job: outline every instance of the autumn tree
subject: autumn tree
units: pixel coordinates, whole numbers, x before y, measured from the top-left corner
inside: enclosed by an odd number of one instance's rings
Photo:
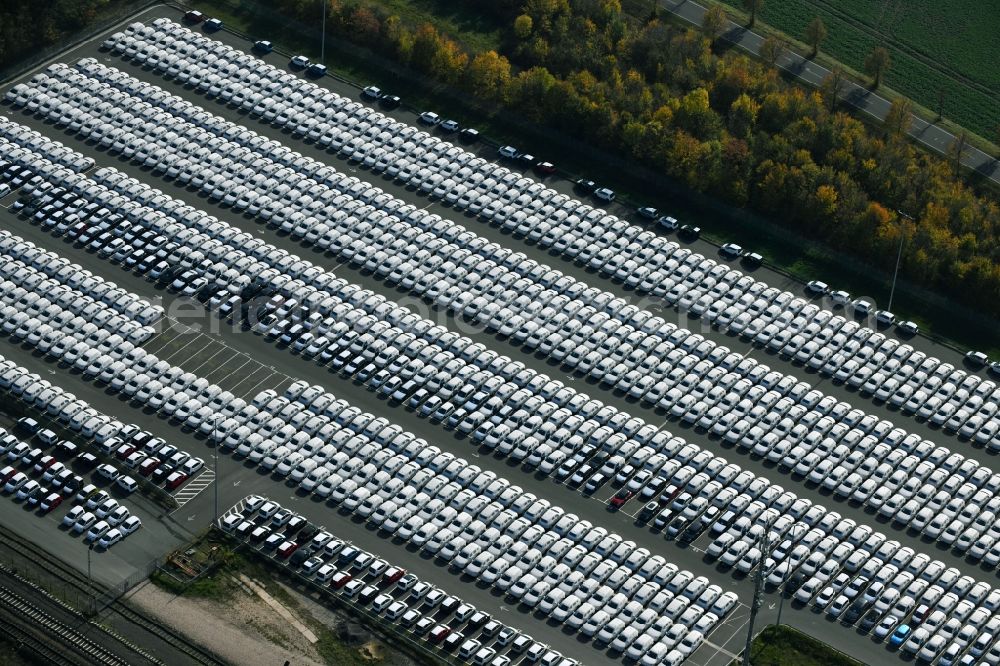
[[[478,100],[490,103],[503,102],[507,99],[511,82],[511,69],[509,61],[504,57],[491,50],[477,55],[471,62],[466,71],[466,80],[468,88]]]
[[[821,18],[817,16],[806,26],[805,35],[806,41],[810,46],[812,50],[811,57],[815,57],[819,52],[820,46],[827,36],[827,29]]]
[[[711,43],[714,43],[724,31],[728,22],[728,18],[726,12],[721,6],[714,5],[705,12],[702,21],[701,30]]]
[[[883,122],[888,137],[895,139],[906,136],[910,128],[912,120],[912,103],[907,98],[896,98],[893,102]]]
[[[891,62],[889,51],[884,47],[880,46],[876,46],[867,57],[864,63],[865,71],[873,77],[872,84],[873,90],[878,88],[885,73],[889,69]]]
[[[410,64],[419,70],[425,72],[430,72],[434,58],[441,47],[441,37],[435,28],[427,22],[418,27],[414,34],[412,45],[410,49]]]
[[[777,62],[783,54],[786,48],[786,43],[780,38],[771,34],[762,43],[759,52],[761,59],[772,67],[776,66]]]
[[[757,14],[762,8],[765,0],[743,0],[743,7],[749,14],[748,28],[752,29],[755,25]]]
[[[737,97],[730,107],[727,120],[730,133],[735,137],[744,138],[748,137],[754,128],[760,108],[760,104],[750,96],[744,93]]]

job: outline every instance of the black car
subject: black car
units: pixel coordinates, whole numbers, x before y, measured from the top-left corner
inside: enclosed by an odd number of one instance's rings
[[[164,481],[175,469],[169,465],[160,465],[151,473],[149,478],[152,483],[159,484]]]
[[[785,585],[784,592],[786,596],[791,596],[798,590],[807,579],[807,576],[801,572],[797,572],[792,577]]]
[[[763,256],[755,252],[743,254],[741,262],[746,268],[754,269],[762,265],[764,260]]]
[[[289,559],[289,563],[293,566],[299,567],[303,563],[310,557],[310,553],[305,549],[300,548],[293,552]]]
[[[401,104],[401,100],[398,96],[394,95],[384,95],[379,99],[380,103],[384,108],[389,109],[394,109],[398,108]]]
[[[701,230],[699,226],[685,224],[679,229],[678,235],[687,239],[692,240],[698,239],[700,236]]]
[[[866,633],[871,631],[879,622],[881,615],[877,610],[871,610],[862,618],[858,625],[859,630]]]
[[[660,507],[657,502],[653,501],[644,505],[637,515],[637,520],[641,522],[645,522],[649,520],[659,511]]]
[[[854,601],[846,611],[841,619],[842,622],[848,625],[853,625],[861,616],[864,610],[864,605],[862,601]]]
[[[581,192],[585,194],[591,194],[597,189],[597,185],[594,181],[582,178],[577,180],[575,184],[576,188]]]
[[[516,161],[524,168],[530,168],[534,167],[538,160],[535,156],[529,153],[523,153],[516,158]]]
[[[297,540],[302,543],[309,543],[315,535],[320,532],[320,528],[317,526],[307,522],[298,530]],[[289,525],[296,520],[294,517]]]
[[[253,50],[259,53],[265,54],[273,51],[273,45],[270,41],[264,40],[260,40],[255,42],[253,46]]]
[[[30,417],[20,417],[16,423],[16,429],[21,432],[31,435],[37,433],[40,427],[39,423],[34,419]]]
[[[469,143],[476,142],[479,138],[479,130],[472,128],[465,128],[460,131],[459,136],[462,141]]]
[[[664,531],[664,535],[666,539],[671,540],[677,538],[688,526],[688,520],[683,517],[677,517],[670,523]]]

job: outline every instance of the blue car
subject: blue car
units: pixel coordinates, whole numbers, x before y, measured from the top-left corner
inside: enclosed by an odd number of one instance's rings
[[[897,647],[901,645],[909,636],[911,632],[911,626],[904,624],[898,627],[891,635],[889,641],[889,646]]]

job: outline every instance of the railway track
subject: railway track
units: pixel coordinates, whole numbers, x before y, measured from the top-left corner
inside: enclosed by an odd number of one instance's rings
[[[40,633],[39,640],[46,636],[50,650],[56,650],[56,645],[64,652],[70,652],[83,659],[87,663],[108,666],[129,666],[129,662],[112,651],[47,613],[6,587],[0,584],[0,605],[6,618],[5,626],[17,626],[22,632]]]
[[[41,548],[36,544],[8,530],[6,541],[0,542],[4,548],[21,556],[29,558],[64,583],[87,595],[93,594],[94,598],[100,598],[109,589],[95,582],[92,588],[86,576],[76,568]],[[115,613],[130,623],[142,629],[178,651],[183,653],[196,663],[208,666],[216,666],[224,663],[214,655],[200,647],[189,642],[185,637],[152,618],[116,599],[110,602],[104,610]],[[129,644],[130,650],[135,648]]]
[[[42,659],[44,663],[56,666],[77,666],[77,661],[66,656],[53,644],[45,632],[26,624],[10,609],[0,606],[0,635],[4,636],[13,644],[27,649]]]

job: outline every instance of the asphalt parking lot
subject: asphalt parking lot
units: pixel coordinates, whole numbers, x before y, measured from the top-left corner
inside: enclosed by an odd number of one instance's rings
[[[641,503],[634,499],[620,512],[609,512],[605,502],[616,489],[605,485],[591,498],[469,446],[469,441],[428,423],[402,407],[391,404],[321,366],[220,322],[197,304],[183,303],[175,296],[39,229],[3,210],[0,215],[3,227],[48,248],[146,298],[160,298],[172,316],[163,322],[156,336],[144,344],[146,349],[243,397],[270,388],[281,391],[295,377],[318,383],[362,409],[387,418],[440,447],[511,479],[525,490],[572,509],[582,518],[611,528],[671,561],[737,592],[744,604],[751,598],[752,582],[718,570],[703,560],[704,536],[685,549],[633,522]],[[114,550],[100,571],[110,579],[171,549],[192,533],[206,527],[215,513],[215,497],[223,508],[252,492],[270,496],[370,551],[412,570],[565,653],[590,664],[599,658],[574,635],[536,621],[489,590],[462,581],[441,566],[401,544],[388,542],[368,527],[224,455],[220,460],[216,479],[211,448],[199,437],[182,431],[151,412],[144,411],[75,374],[55,370],[52,364],[3,338],[1,352],[43,375],[59,373],[59,383],[86,399],[98,409],[138,425],[207,460],[206,469],[177,494],[184,505],[142,534],[143,551]],[[19,122],[34,127],[95,159],[99,166],[113,166],[242,228],[267,237],[268,241],[306,257],[371,290],[410,305],[418,312],[571,385],[683,436],[709,450],[727,449],[719,441],[673,422],[621,396],[612,396],[577,375],[568,375],[556,365],[454,319],[353,268],[327,258],[193,193],[80,141],[36,118],[4,106],[2,111]],[[261,134],[278,138],[305,153],[319,149],[129,63],[97,50],[100,38],[59,59],[65,63],[88,55],[182,95],[220,115],[247,124]],[[874,404],[843,387],[810,375],[773,355],[765,362],[813,381],[815,386],[928,438],[945,444],[990,465],[994,456],[940,432]],[[872,664],[886,658],[885,648],[868,640],[844,641],[849,634],[815,613],[786,604],[782,619]],[[727,619],[690,661],[703,666],[728,663],[742,648],[748,611],[745,605]],[[468,218],[471,230],[561,268],[564,272],[627,297],[635,295],[537,247]],[[455,219],[463,215],[324,152],[322,160],[373,181],[387,192]],[[868,524],[879,522],[864,509],[831,499],[829,494],[795,481],[795,492]],[[773,466],[735,451],[726,454],[754,473],[778,480],[782,475]],[[933,544],[934,556],[982,579],[985,572]],[[43,541],[48,530],[44,523],[11,519],[4,513],[12,528]],[[765,354],[711,328],[699,332],[744,353]],[[914,346],[959,365],[960,356],[921,337]],[[933,545],[887,527],[899,541],[925,552]],[[758,618],[758,628],[774,619],[778,600],[772,594]],[[775,286],[792,287],[789,280],[762,267],[755,274]],[[332,89],[357,96],[358,89],[325,78]],[[713,256],[712,246],[699,241],[691,247]],[[550,185],[569,193],[569,182],[549,179]],[[233,35],[215,33],[215,38],[246,45]],[[176,19],[176,13],[157,10],[146,13],[144,19],[166,14]],[[283,57],[274,53],[266,58],[279,65]],[[412,123],[414,116],[398,111],[397,116]],[[494,158],[493,150],[484,146],[482,155]],[[699,328],[685,318],[684,326]]]
[[[151,179],[165,193],[211,213],[241,229],[261,236],[276,246],[299,255],[367,289],[410,307],[415,312],[525,363],[528,367],[545,373],[622,410],[636,414],[708,450],[721,452],[759,476],[792,481],[772,464],[744,452],[626,396],[603,389],[592,379],[569,373],[549,359],[533,354],[430,305],[348,264],[330,258],[289,236],[263,227],[258,221],[212,202],[201,191],[159,178],[124,158],[93,147],[25,112],[3,109],[21,122],[47,133],[56,132],[64,142],[97,161],[99,166],[111,166],[141,180]],[[278,384],[283,374],[323,385],[369,411],[398,421],[401,407],[386,406],[374,396],[360,395],[350,381],[338,389],[339,379],[314,364],[239,331],[206,314],[199,304],[184,300],[122,270],[107,273],[111,267],[96,256],[52,237],[40,229],[17,221],[19,233],[41,246],[58,251],[91,270],[105,275],[145,298],[161,298],[165,308],[180,320],[148,343],[158,354],[160,337],[179,336],[164,356],[188,370],[202,373],[233,353],[236,367],[254,358],[240,373],[256,367],[254,374],[240,379],[237,389],[250,394],[256,385],[267,389],[269,381]],[[298,149],[322,152],[325,161],[352,172],[365,171],[267,124],[259,122],[173,82],[154,76],[152,81],[231,120],[249,123],[255,131],[293,145]],[[718,336],[735,351],[757,357],[766,356],[768,365],[812,381],[815,387],[853,405],[860,404],[857,392],[815,374],[809,374],[776,356],[711,329],[701,334]],[[952,448],[989,466],[996,455],[948,434],[869,401],[863,401],[865,409],[927,439],[944,444],[953,439]],[[862,508],[839,500],[829,492],[808,484],[795,484],[797,495],[826,505],[859,522],[878,522],[877,518]],[[481,222],[470,222],[471,229],[526,252],[536,251],[538,260],[554,260],[539,248],[512,238]],[[378,174],[363,174],[389,193],[420,206],[440,206]],[[73,55],[98,57],[141,78],[152,76],[137,65],[97,50]],[[981,578],[983,572],[934,543],[935,556]],[[609,284],[576,265],[558,259],[561,271],[607,288]],[[413,424],[398,422],[431,441],[437,441],[441,431],[415,418]],[[930,544],[905,534],[892,535],[906,545],[925,551]],[[208,377],[214,381],[230,372],[225,366]],[[357,92],[342,84],[338,92]],[[622,296],[627,295],[620,285],[612,285]],[[701,322],[685,318],[684,326]],[[238,39],[228,34],[223,37],[238,44]],[[269,370],[276,374],[273,379],[264,379]],[[644,299],[640,303],[649,306],[653,299]],[[440,210],[451,217],[455,211]],[[483,149],[493,159],[492,149]]]

